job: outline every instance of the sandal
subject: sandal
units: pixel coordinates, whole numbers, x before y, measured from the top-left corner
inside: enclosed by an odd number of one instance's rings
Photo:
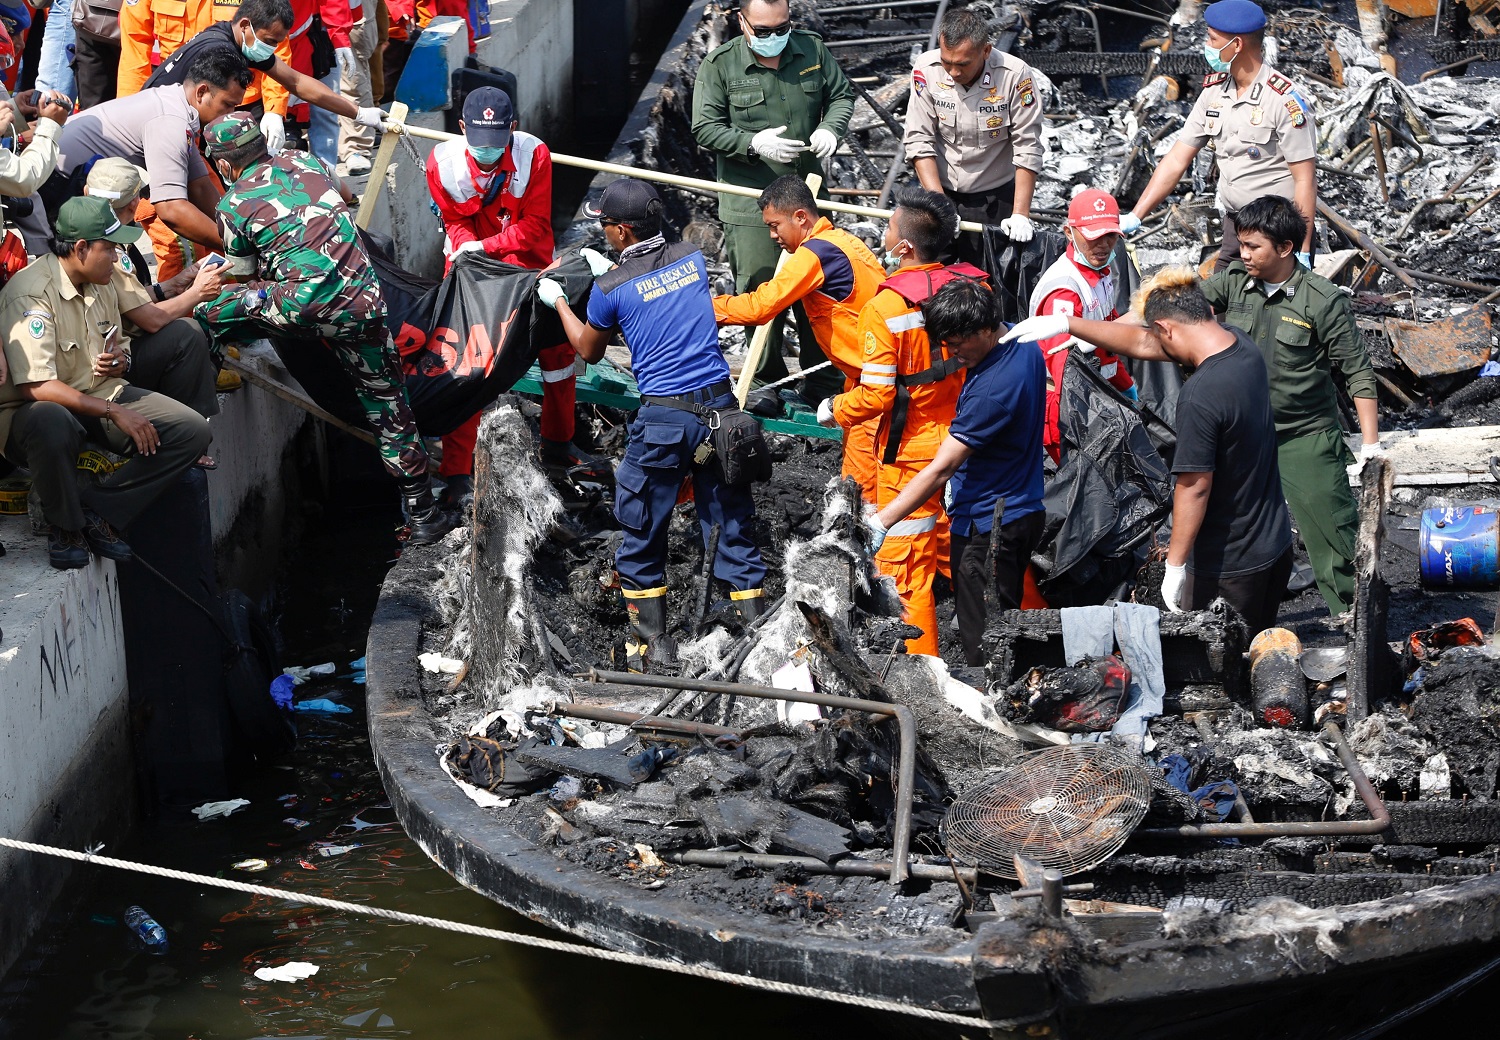
[[[218,463],[211,455],[203,454],[195,461],[194,466],[205,471],[211,471],[218,469]]]

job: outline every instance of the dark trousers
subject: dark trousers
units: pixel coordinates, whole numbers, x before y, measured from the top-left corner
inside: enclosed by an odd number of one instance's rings
[[[994,539],[993,571],[989,569],[991,536],[977,532],[970,536],[951,535],[951,568],[956,610],[966,664],[972,667],[984,664],[982,639],[986,623],[986,592],[993,587],[998,610],[1020,608],[1025,572],[1034,551],[1042,538],[1046,512],[1038,510],[1001,526],[998,537]]]
[[[755,510],[749,487],[732,487],[722,482],[716,461],[703,465],[693,463],[693,455],[710,434],[706,422],[696,414],[679,408],[644,404],[630,426],[626,453],[616,469],[615,515],[625,534],[617,553],[617,569],[623,586],[638,591],[665,586],[670,520],[684,481],[691,475],[696,510],[706,546],[713,525],[720,526],[717,556],[711,565],[715,576],[737,591],[762,588],[766,569],[750,530]],[[730,393],[703,403],[716,408],[732,407],[735,401]]]
[[[77,84],[78,102],[80,108],[88,108],[116,97],[119,64],[121,55],[120,44],[103,41],[83,33],[77,33],[73,68]]]
[[[171,322],[155,333],[134,338],[131,342],[131,365],[128,375],[132,387],[159,393],[187,406],[206,418],[219,413],[216,385],[217,370],[212,357],[208,338],[197,321],[183,318]]]
[[[1013,213],[1015,184],[1013,180],[1003,186],[983,192],[966,192],[949,191],[945,194],[956,206],[960,219],[996,226]],[[967,262],[986,271],[983,235],[977,232],[960,232],[952,248],[952,262]]]
[[[1275,625],[1281,599],[1286,590],[1293,564],[1293,552],[1290,546],[1277,560],[1267,567],[1252,573],[1227,577],[1189,573],[1183,603],[1187,610],[1205,610],[1213,600],[1221,596],[1243,616],[1249,624],[1251,637]]]
[[[136,453],[132,441],[111,421],[77,415],[63,405],[51,402],[27,402],[15,410],[5,451],[6,458],[29,469],[48,523],[71,532],[84,528],[83,507],[91,508],[117,527],[125,527],[205,452],[212,438],[207,420],[186,406],[163,395],[126,385],[115,399],[116,406],[127,406],[151,420],[161,439],[155,454],[146,457]],[[77,471],[77,456],[87,440],[106,445],[115,453],[129,456],[123,466],[97,480]]]

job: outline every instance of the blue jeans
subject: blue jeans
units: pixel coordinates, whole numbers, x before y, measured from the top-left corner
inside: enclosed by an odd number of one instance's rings
[[[309,146],[313,155],[323,160],[332,168],[339,162],[338,145],[340,128],[338,115],[322,108],[309,105]],[[340,74],[337,65],[320,81],[338,94]]]
[[[71,0],[53,0],[45,25],[43,40],[38,61],[37,84],[38,89],[59,91],[71,98],[75,98],[76,83],[71,65],[75,43],[75,32],[71,16]]]

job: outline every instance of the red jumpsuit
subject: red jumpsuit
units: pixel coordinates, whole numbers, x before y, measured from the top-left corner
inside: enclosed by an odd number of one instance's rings
[[[1114,305],[1115,283],[1111,268],[1096,270],[1076,261],[1071,242],[1064,253],[1044,272],[1034,289],[1031,304],[1031,315],[1060,315],[1106,321],[1119,317]],[[1065,347],[1073,338],[1065,334],[1039,342],[1047,366],[1047,391],[1045,411],[1044,447],[1055,462],[1060,462],[1060,444],[1059,421],[1061,380],[1069,352]],[[1115,355],[1099,348],[1093,355],[1103,376],[1117,389],[1133,396],[1134,380]]]
[[[966,372],[956,359],[945,357],[941,347],[929,343],[920,304],[953,277],[985,278],[981,270],[962,263],[946,268],[936,263],[903,268],[884,282],[881,289],[861,311],[858,332],[863,358],[859,385],[833,399],[834,418],[843,429],[874,419],[878,422],[874,443],[877,466],[877,508],[885,508],[934,458],[952,422]],[[923,630],[922,638],[907,641],[907,652],[940,655],[933,582],[948,555],[948,524],[940,490],[890,529],[875,559],[877,569],[895,579],[907,623]]]
[[[552,170],[549,148],[535,136],[516,130],[497,168],[487,173],[479,168],[461,139],[444,141],[434,149],[425,165],[428,185],[445,226],[444,256],[449,269],[457,249],[468,242],[480,242],[487,257],[513,265],[540,271],[552,264],[554,242],[551,224]],[[574,433],[576,389],[574,369],[575,350],[565,342],[539,351],[544,394],[540,430],[543,441],[570,443]],[[472,475],[474,449],[481,412],[476,414],[445,437],[440,476]]]
[[[288,37],[292,56],[288,64],[297,71],[313,77],[312,48],[307,32],[315,15],[320,16],[332,46],[336,48],[352,46],[349,35],[352,25],[351,14],[347,0],[292,0],[295,24]],[[309,104],[302,100],[296,107],[295,118],[307,121]]]

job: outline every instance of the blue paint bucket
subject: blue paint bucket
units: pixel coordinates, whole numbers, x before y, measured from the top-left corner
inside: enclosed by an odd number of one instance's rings
[[[1424,510],[1421,527],[1419,556],[1422,581],[1427,585],[1442,587],[1493,588],[1500,582],[1500,516],[1493,507],[1469,505]]]

